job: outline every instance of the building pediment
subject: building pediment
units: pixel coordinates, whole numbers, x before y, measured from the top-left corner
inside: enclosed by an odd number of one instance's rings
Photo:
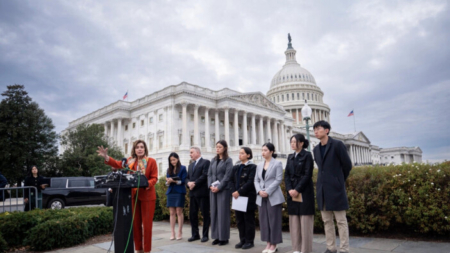
[[[238,100],[248,103],[264,107],[269,109],[274,110],[285,113],[285,110],[280,106],[274,103],[261,93],[257,92],[258,93],[247,93],[229,96],[231,97]]]
[[[360,131],[359,133],[358,131],[358,133],[354,135],[353,139],[356,140],[367,143],[370,143],[370,141],[364,133]]]

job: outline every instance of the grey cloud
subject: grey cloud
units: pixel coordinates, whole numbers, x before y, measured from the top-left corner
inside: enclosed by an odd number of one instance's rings
[[[448,132],[435,136],[422,126],[438,120],[446,128],[450,121],[443,116],[449,109],[445,102],[450,76],[448,72],[450,50],[448,46],[450,39],[447,1],[402,1],[398,2],[350,1],[301,2],[297,1],[185,1],[181,2],[167,1],[111,1],[107,3],[95,1],[74,1],[58,2],[36,1],[0,1],[0,89],[5,90],[7,85],[17,83],[24,84],[31,95],[52,118],[58,131],[64,130],[70,121],[120,99],[128,89],[131,101],[167,86],[185,81],[214,89],[227,87],[242,91],[268,91],[272,77],[284,63],[288,31],[292,35],[298,61],[315,76],[317,83],[325,93],[325,101],[331,108],[332,128],[342,132],[353,132],[353,123],[347,116],[351,109],[355,109],[359,129],[363,130],[373,143],[382,147],[421,145],[425,159],[441,160],[450,157]]]

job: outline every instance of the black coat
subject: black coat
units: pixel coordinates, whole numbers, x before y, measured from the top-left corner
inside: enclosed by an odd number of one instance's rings
[[[232,177],[230,181],[232,192],[238,191],[239,195],[242,196],[248,197],[248,203],[247,210],[254,210],[257,208],[256,201],[256,192],[254,182],[256,171],[256,164],[249,163],[243,167],[241,172],[239,184],[239,188],[236,188],[236,183],[238,179],[239,173],[240,164],[233,167]]]
[[[328,137],[329,139],[325,149],[324,158],[322,159],[320,151],[320,143],[313,150],[316,163],[319,169],[317,183],[316,187],[317,195],[318,209],[323,210],[324,202],[327,211],[338,211],[347,210],[349,207],[345,186],[345,182],[352,168],[352,164],[345,145],[341,141]]]
[[[41,176],[36,177],[36,178],[32,176],[29,176],[25,178],[24,186],[33,186],[37,188],[39,194],[42,190],[41,185],[46,183],[43,177]],[[24,196],[24,198],[29,198],[30,194],[30,192],[34,192],[35,195],[37,193],[33,190],[35,189],[31,189],[27,188],[29,189],[25,189]]]
[[[287,193],[287,207],[289,215],[314,215],[315,209],[314,188],[312,179],[313,169],[313,159],[311,153],[303,149],[295,158],[295,153],[289,155],[287,161],[285,169],[285,185]],[[291,190],[293,189],[302,194],[303,202],[294,202],[289,194],[289,190]]]
[[[192,196],[197,197],[209,197],[209,193],[210,191],[207,182],[208,171],[210,166],[210,161],[205,159],[201,158],[195,168],[193,173],[193,169],[195,162],[195,161],[189,165],[188,169],[188,173],[186,179],[186,187],[188,182],[195,182],[195,187],[191,190],[189,192],[189,196],[192,197]]]

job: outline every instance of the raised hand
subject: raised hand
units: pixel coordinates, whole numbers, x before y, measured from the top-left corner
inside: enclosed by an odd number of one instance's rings
[[[96,152],[98,153],[98,156],[100,156],[104,158],[106,159],[104,160],[106,160],[108,156],[107,154],[108,148],[104,148],[103,146],[100,146]]]

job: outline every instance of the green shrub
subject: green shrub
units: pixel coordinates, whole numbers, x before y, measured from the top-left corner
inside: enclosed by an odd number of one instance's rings
[[[413,232],[417,234],[435,234],[442,235],[450,233],[450,164],[444,163],[431,165],[414,163],[392,166],[359,167],[353,169],[347,181],[347,188],[350,205],[347,216],[349,217],[349,226],[352,230],[364,233],[382,232],[387,230],[406,231]]]
[[[25,241],[28,242],[32,249],[40,251],[63,247],[68,247],[82,243],[90,236],[89,231],[89,226],[88,221],[84,215],[77,215],[76,216],[70,217],[60,220],[50,220],[40,224],[32,228],[29,235]]]
[[[111,207],[105,207],[91,208],[79,208],[65,209],[72,215],[61,219],[56,219],[48,220],[35,226],[30,230],[26,239],[25,240],[25,244],[30,246],[33,250],[50,250],[56,248],[73,246],[83,242],[90,237],[102,234],[111,233],[113,229],[113,213]]]
[[[7,248],[8,250],[8,245],[6,241],[3,237],[1,233],[0,234],[0,253],[6,252]]]
[[[2,231],[3,237],[8,243],[9,248],[22,245],[39,245],[35,248],[45,248],[45,245],[41,246],[36,240],[42,236],[53,237],[54,237],[54,231],[51,227],[55,224],[64,223],[75,217],[80,217],[87,221],[86,229],[87,229],[86,239],[91,236],[95,235],[104,234],[112,232],[113,221],[112,208],[108,207],[87,207],[83,208],[74,208],[58,210],[44,209],[45,210],[36,209],[29,212],[16,212],[4,214],[0,217],[0,231]],[[33,228],[40,227],[38,232]],[[46,245],[50,243],[49,241],[44,241]],[[46,234],[44,228],[48,231]],[[42,234],[32,234],[34,233],[40,233]],[[65,239],[70,241],[70,238]],[[63,224],[58,226],[65,226]],[[50,249],[57,246],[53,246]]]

